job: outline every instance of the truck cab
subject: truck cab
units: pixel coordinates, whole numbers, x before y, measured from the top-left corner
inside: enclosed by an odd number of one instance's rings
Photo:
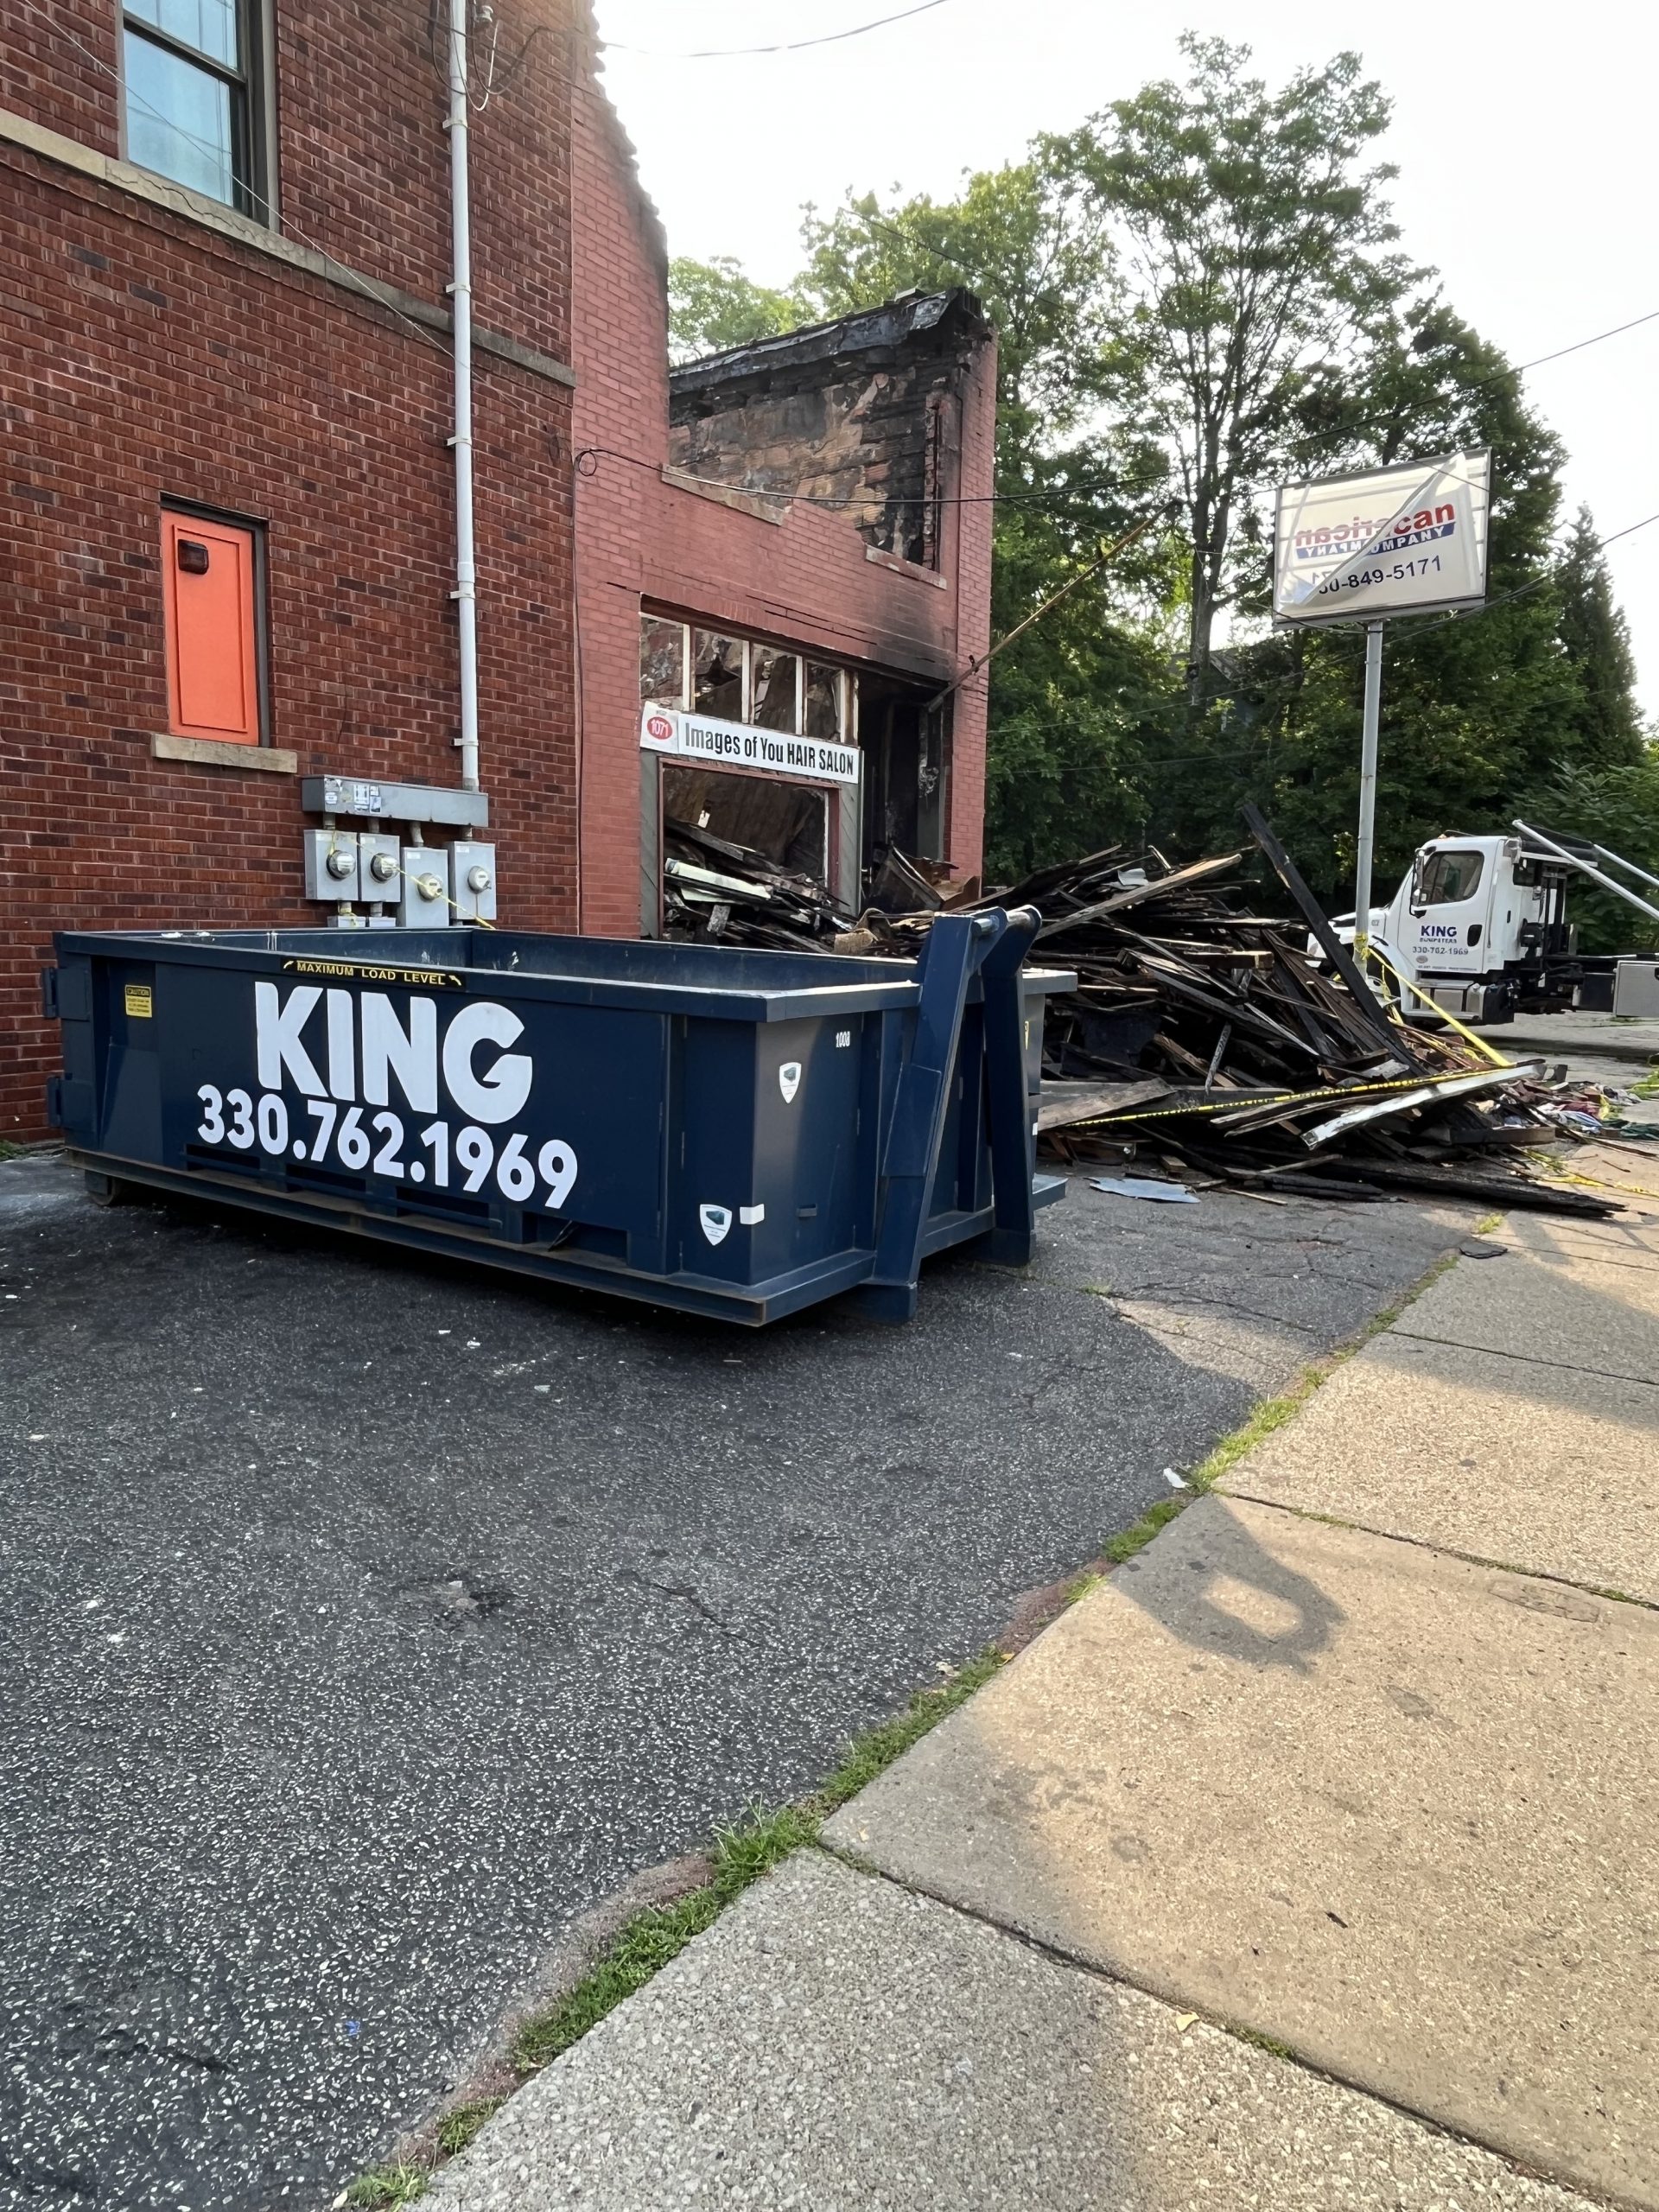
[[[1519,836],[1446,835],[1425,842],[1387,907],[1372,907],[1370,935],[1380,953],[1416,990],[1421,999],[1463,1018],[1489,1022],[1511,1020],[1519,1006],[1572,1001],[1573,936],[1565,917],[1567,866],[1529,849]],[[1351,944],[1351,917],[1338,933]]]

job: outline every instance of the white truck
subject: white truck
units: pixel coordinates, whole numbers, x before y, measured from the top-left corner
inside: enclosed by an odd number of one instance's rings
[[[1438,1007],[1466,1020],[1486,1023],[1511,1021],[1517,1010],[1544,1012],[1592,1003],[1615,1008],[1614,989],[1624,993],[1626,968],[1633,993],[1650,979],[1655,963],[1579,955],[1574,928],[1566,918],[1569,876],[1581,874],[1658,922],[1659,907],[1609,872],[1616,868],[1659,893],[1659,878],[1602,847],[1543,833],[1516,819],[1512,836],[1440,836],[1423,844],[1389,906],[1371,907],[1370,942],[1395,974],[1373,977],[1390,995],[1403,978],[1408,1014]],[[1336,922],[1338,938],[1352,944],[1355,918],[1351,914]],[[1649,1011],[1635,1003],[1616,1011]]]

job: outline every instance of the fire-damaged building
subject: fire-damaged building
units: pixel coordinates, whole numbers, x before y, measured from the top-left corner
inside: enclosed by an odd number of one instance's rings
[[[979,862],[995,397],[994,340],[967,294],[928,295],[670,369],[663,235],[602,85],[586,0],[496,0],[494,10],[368,12],[341,0],[19,0],[0,23],[0,208],[10,339],[0,369],[10,461],[0,497],[8,589],[0,610],[0,744],[8,799],[0,861],[11,925],[0,961],[0,1136],[41,1136],[57,1039],[39,997],[54,929],[308,925],[357,931],[456,918],[617,935],[720,931],[722,903],[683,871],[684,833],[749,849],[855,907],[889,846],[972,873]],[[472,207],[455,190],[459,118]]]
[[[672,860],[676,826],[698,828],[820,880],[855,909],[887,848],[948,861],[961,878],[979,868],[984,778],[985,690],[974,669],[988,639],[995,345],[978,304],[963,290],[898,299],[869,311],[670,367],[666,321],[666,256],[661,226],[637,182],[631,150],[601,90],[590,86],[577,113],[574,245],[577,569],[583,763],[583,926],[609,932],[718,925],[722,896]]]

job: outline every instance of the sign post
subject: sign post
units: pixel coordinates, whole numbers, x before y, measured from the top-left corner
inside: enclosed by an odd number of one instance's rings
[[[1383,626],[1381,618],[1367,623],[1359,813],[1356,861],[1355,959],[1363,974],[1369,945],[1381,689]]]
[[[1369,942],[1384,620],[1393,615],[1471,608],[1485,602],[1490,492],[1490,452],[1463,452],[1279,488],[1275,505],[1273,613],[1274,628],[1310,628],[1363,622],[1367,632],[1356,874],[1355,957],[1362,973]]]

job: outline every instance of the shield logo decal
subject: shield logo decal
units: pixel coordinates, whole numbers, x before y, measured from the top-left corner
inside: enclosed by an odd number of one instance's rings
[[[715,1205],[702,1204],[698,1208],[700,1225],[709,1244],[716,1246],[721,1242],[731,1226],[732,1214],[728,1208]]]
[[[779,1084],[785,1103],[791,1103],[799,1087],[802,1075],[802,1065],[797,1060],[780,1065],[779,1071]]]

